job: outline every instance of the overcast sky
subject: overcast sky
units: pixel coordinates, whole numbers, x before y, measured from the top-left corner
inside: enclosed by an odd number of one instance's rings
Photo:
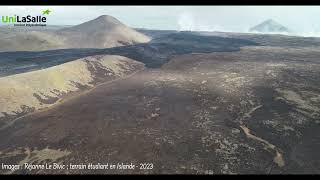
[[[22,16],[29,15],[40,15],[42,10],[49,9],[53,12],[48,17],[47,23],[55,25],[75,25],[95,18],[101,15],[110,15],[118,19],[124,23],[132,27],[136,27],[152,29],[198,30],[213,31],[228,31],[245,32],[251,27],[258,24],[267,19],[272,19],[285,26],[300,35],[313,36],[320,35],[320,6],[0,6],[0,15],[18,15]]]

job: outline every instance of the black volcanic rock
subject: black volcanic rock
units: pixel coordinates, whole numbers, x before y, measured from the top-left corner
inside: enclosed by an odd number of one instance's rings
[[[270,19],[268,20],[267,20],[249,29],[251,30],[248,31],[265,32],[265,33],[272,32],[289,32],[290,30],[286,27],[278,23],[271,19]]]

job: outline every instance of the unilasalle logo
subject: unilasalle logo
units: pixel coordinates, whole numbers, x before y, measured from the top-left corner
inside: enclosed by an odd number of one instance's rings
[[[2,16],[1,21],[2,23],[7,24],[12,24],[15,26],[46,26],[47,21],[47,17],[45,17],[51,13],[51,12],[48,8],[47,10],[43,10],[41,15],[35,16],[28,15],[26,16],[15,15],[11,16]]]

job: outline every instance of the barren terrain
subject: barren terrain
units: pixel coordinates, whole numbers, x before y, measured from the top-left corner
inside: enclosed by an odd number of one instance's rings
[[[85,169],[51,170],[20,170],[12,171],[0,170],[1,173],[16,174],[42,173],[55,174],[63,173],[78,174],[87,173],[112,174],[274,174],[320,173],[320,60],[319,39],[281,36],[277,35],[262,35],[227,33],[214,33],[162,32],[142,30],[153,38],[150,42],[103,49],[71,49],[28,53],[24,56],[20,52],[0,53],[0,57],[6,57],[1,63],[6,65],[6,71],[2,70],[0,103],[2,113],[0,131],[0,161],[9,164],[38,163],[85,164],[122,163],[153,163],[153,169],[145,170],[91,170]],[[11,112],[19,109],[19,105],[34,109],[22,114]],[[34,64],[33,68],[26,68],[26,65]],[[15,70],[17,66],[24,70]]]

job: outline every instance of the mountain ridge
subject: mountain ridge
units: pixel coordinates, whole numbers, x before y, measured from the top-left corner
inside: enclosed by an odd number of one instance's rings
[[[95,19],[70,27],[60,29],[53,31],[33,31],[19,32],[6,37],[3,33],[3,38],[0,38],[0,47],[0,51],[37,51],[57,49],[76,48],[107,48],[141,43],[145,43],[150,41],[149,37],[127,26],[114,17],[107,15],[102,15]]]
[[[283,32],[287,33],[291,31],[288,28],[277,22],[272,19],[268,19],[259,24],[250,28],[249,31],[264,32],[270,33],[279,32]]]

